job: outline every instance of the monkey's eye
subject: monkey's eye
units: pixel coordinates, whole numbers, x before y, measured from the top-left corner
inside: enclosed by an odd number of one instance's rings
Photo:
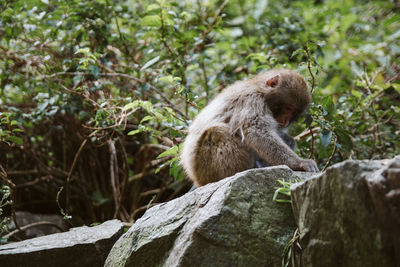
[[[285,113],[289,113],[294,111],[294,108],[291,106],[284,106],[284,111]]]

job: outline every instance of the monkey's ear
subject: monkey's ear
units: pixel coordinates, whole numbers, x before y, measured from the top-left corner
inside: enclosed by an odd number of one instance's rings
[[[273,88],[277,86],[279,81],[280,76],[278,75],[275,76],[267,80],[265,84],[267,84],[265,85]]]

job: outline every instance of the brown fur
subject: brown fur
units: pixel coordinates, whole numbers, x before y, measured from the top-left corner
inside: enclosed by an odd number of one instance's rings
[[[227,177],[244,170],[255,167],[254,153],[272,165],[284,164],[295,170],[318,171],[315,161],[299,158],[282,139],[279,135],[278,124],[274,117],[278,115],[284,104],[296,106],[294,117],[298,117],[310,104],[311,97],[304,78],[296,72],[284,69],[282,70],[273,70],[260,74],[249,80],[237,82],[227,88],[213,99],[196,117],[189,128],[189,134],[185,140],[181,157],[181,163],[189,178],[199,186]]]

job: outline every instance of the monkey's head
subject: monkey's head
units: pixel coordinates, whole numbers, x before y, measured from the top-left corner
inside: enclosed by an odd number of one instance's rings
[[[294,71],[285,69],[273,70],[260,75],[257,80],[261,88],[268,107],[279,124],[279,127],[286,127],[291,123],[297,120],[304,111],[309,108],[311,100],[311,95],[304,77]]]

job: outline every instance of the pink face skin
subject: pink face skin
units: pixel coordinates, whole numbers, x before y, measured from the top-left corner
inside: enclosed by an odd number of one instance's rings
[[[288,105],[286,106],[285,106],[281,112],[277,117],[276,120],[279,124],[278,128],[284,128],[288,126],[290,122],[293,115],[293,113],[295,110],[296,109],[292,106]]]

